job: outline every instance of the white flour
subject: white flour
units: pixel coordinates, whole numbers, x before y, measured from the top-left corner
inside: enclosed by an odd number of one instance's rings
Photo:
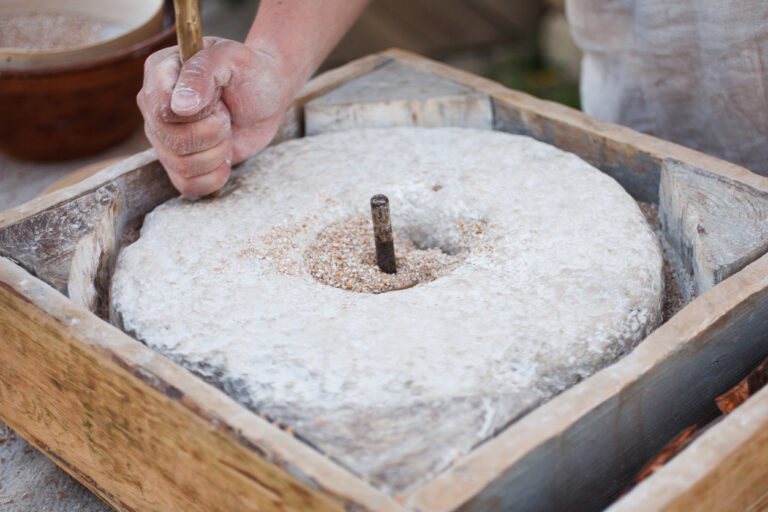
[[[426,472],[434,472],[517,415],[617,359],[648,334],[661,318],[662,258],[658,244],[633,199],[614,181],[577,157],[526,137],[478,130],[398,128],[326,134],[287,142],[266,150],[249,162],[239,189],[219,200],[193,202],[171,200],[146,217],[140,239],[121,253],[111,289],[112,307],[130,333],[220,386],[241,401],[290,424],[352,468],[398,490],[407,487]],[[391,202],[393,228],[418,246],[453,252],[459,249],[460,223],[482,222],[486,226],[469,255],[449,274],[413,288],[375,295],[342,290],[316,282],[301,261],[305,250],[326,226],[348,218],[370,216],[369,197],[384,192]],[[451,413],[451,429],[444,437],[428,432],[402,434],[411,410],[451,411],[454,403],[477,414]],[[364,434],[366,417],[386,418],[397,439],[376,453],[376,444],[388,437],[384,430]],[[417,452],[431,462],[410,472],[402,461]],[[441,446],[431,456],[424,455],[430,442]]]

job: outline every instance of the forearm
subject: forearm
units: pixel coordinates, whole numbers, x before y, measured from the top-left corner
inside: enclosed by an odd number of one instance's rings
[[[245,41],[246,45],[255,50],[265,52],[277,60],[287,86],[293,95],[317,68],[354,22],[371,0],[262,0],[252,27]]]

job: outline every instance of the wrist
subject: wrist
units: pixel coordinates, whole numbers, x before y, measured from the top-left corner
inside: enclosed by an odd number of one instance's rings
[[[256,37],[249,37],[245,40],[245,44],[257,57],[271,64],[277,71],[280,76],[284,92],[284,102],[286,106],[291,102],[308,77],[304,75],[299,66],[291,60],[289,55],[287,55],[267,39]]]

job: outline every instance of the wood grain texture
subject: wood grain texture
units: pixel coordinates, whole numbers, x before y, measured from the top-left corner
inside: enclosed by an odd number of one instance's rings
[[[206,511],[259,510],[399,510],[397,504],[373,490],[297,440],[269,424],[151,350],[87,312],[4,258],[0,258],[0,352],[4,353],[0,373],[0,418],[119,511],[139,510],[165,512],[171,510]]]
[[[121,202],[124,215],[120,215],[120,232],[137,227],[143,220],[144,215],[158,204],[177,194],[152,152],[146,152],[121,162],[99,174],[82,182],[52,194],[34,199],[18,207],[0,214],[0,256],[9,257],[21,265],[33,275],[39,277],[62,293],[66,293],[73,251],[79,240],[93,230],[96,224],[117,200]]]
[[[78,183],[102,170],[103,169],[114,165],[129,156],[125,155],[98,162],[79,169],[62,177],[47,187],[38,195],[42,196]]]
[[[125,228],[123,204],[121,196],[117,195],[112,203],[106,207],[90,232],[79,239],[73,251],[67,285],[67,295],[74,303],[78,304],[95,313],[102,318],[108,318],[107,314],[109,302],[109,283],[120,247],[120,242]]]
[[[768,389],[763,389],[694,441],[692,445],[607,510],[611,512],[650,511],[683,512],[703,509],[759,511],[768,509],[768,393]]]
[[[199,8],[198,0],[173,0],[174,6],[176,29],[180,58],[182,64],[203,48],[202,25]]]
[[[411,508],[422,511],[465,510],[600,510],[620,494],[623,484],[634,476],[667,442],[688,426],[716,415],[714,399],[735,384],[768,355],[768,257],[764,257],[697,299],[648,337],[628,356],[594,375],[525,416],[494,439],[479,447],[424,487],[407,503]],[[763,482],[763,489],[768,491],[768,482]]]
[[[452,126],[493,130],[493,113],[488,96],[434,74],[417,70],[396,62],[392,62],[365,75],[347,82],[332,91],[309,102],[304,106],[305,130],[307,135],[343,130],[405,126],[438,127]]]
[[[0,231],[0,255],[13,258],[33,275],[39,276],[58,290],[65,294],[68,279],[72,252],[78,240],[92,230],[96,222],[115,200],[119,193],[117,185],[111,184],[102,187],[90,194],[80,197],[69,203],[65,207],[43,211],[28,219]]]
[[[664,230],[676,245],[684,260],[690,267],[697,293],[703,293],[768,251],[768,193],[673,159],[665,159],[662,166],[660,209],[660,219]]]

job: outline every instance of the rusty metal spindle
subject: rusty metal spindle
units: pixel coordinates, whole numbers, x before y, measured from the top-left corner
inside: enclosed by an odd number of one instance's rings
[[[389,202],[388,198],[380,193],[372,197],[370,201],[371,207],[375,239],[376,255],[377,264],[381,271],[390,274],[395,274],[397,271],[390,215]]]

